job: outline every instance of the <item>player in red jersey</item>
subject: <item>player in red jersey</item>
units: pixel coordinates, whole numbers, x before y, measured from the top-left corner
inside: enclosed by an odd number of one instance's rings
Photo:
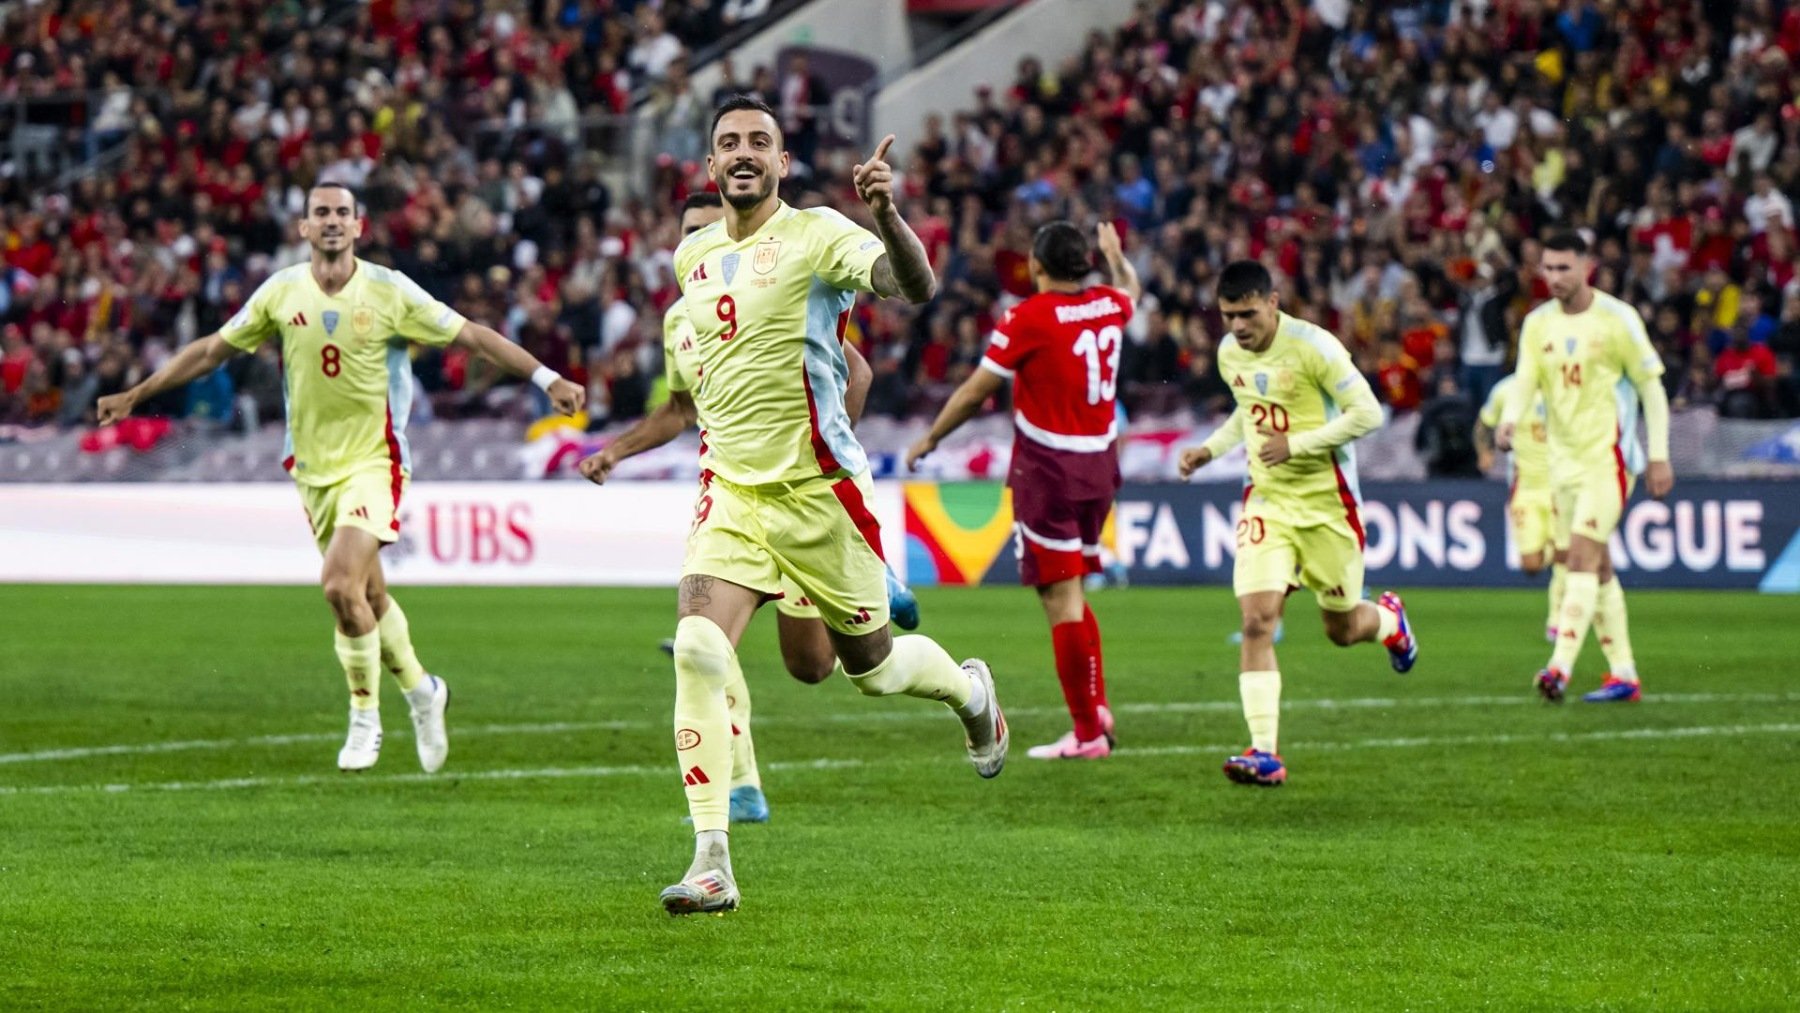
[[[1105,694],[1099,626],[1083,594],[1083,576],[1100,570],[1100,536],[1121,481],[1115,444],[1118,434],[1116,395],[1121,351],[1141,286],[1111,223],[1098,226],[1098,246],[1118,287],[1083,284],[1093,269],[1089,242],[1075,226],[1059,220],[1037,230],[1028,267],[1038,292],[1011,310],[996,326],[981,365],[950,398],[928,432],[906,454],[909,470],[1013,380],[1016,432],[1008,481],[1012,494],[1021,582],[1036,588],[1051,628],[1058,675],[1075,728],[1055,742],[1030,749],[1027,755],[1038,759],[1104,758],[1113,751],[1115,723]]]

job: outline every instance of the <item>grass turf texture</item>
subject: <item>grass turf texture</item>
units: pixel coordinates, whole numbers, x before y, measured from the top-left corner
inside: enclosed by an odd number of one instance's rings
[[[1720,594],[1633,593],[1631,621],[1648,690],[1644,705],[1537,705],[1527,683],[1544,656],[1541,594],[1432,590],[1408,599],[1425,652],[1413,676],[1394,677],[1378,647],[1330,648],[1306,599],[1296,597],[1284,646],[1286,789],[1258,790],[1227,784],[1218,763],[1246,740],[1237,704],[1234,606],[1225,590],[1133,590],[1096,595],[1123,752],[1103,763],[1043,764],[1023,752],[1066,729],[1041,612],[1025,590],[924,591],[925,628],[960,655],[978,650],[993,663],[1014,730],[1012,763],[995,783],[968,768],[954,718],[922,700],[863,700],[840,681],[805,688],[781,674],[771,619],[758,618],[741,654],[755,694],[757,745],[775,821],[733,834],[745,909],[726,918],[667,918],[655,896],[685,868],[691,845],[668,730],[673,680],[655,642],[672,628],[673,591],[402,589],[421,659],[454,686],[450,766],[436,778],[419,777],[404,701],[385,683],[385,755],[370,775],[336,773],[345,699],[325,606],[313,589],[9,587],[0,589],[8,636],[0,673],[0,1008],[980,1008],[1791,1008],[1796,999],[1800,690],[1789,678],[1799,641],[1791,600]],[[19,759],[22,753],[161,743],[169,750]],[[1591,643],[1573,689],[1593,689],[1602,666]]]

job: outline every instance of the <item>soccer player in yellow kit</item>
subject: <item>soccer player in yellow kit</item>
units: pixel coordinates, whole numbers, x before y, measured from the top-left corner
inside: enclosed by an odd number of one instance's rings
[[[603,485],[614,468],[625,459],[669,443],[698,419],[692,393],[696,385],[695,330],[679,298],[664,314],[664,360],[670,395],[665,403],[599,451],[581,462],[580,472],[592,482]],[[838,662],[818,610],[789,578],[783,577],[777,607],[779,643],[785,667],[799,681],[810,684],[822,683],[833,673]],[[768,822],[771,813],[761,787],[750,724],[751,706],[749,690],[740,666],[734,666],[726,694],[732,725],[732,767],[728,817],[730,822]],[[860,417],[872,376],[869,366],[852,345],[843,344],[848,370],[843,402],[852,424]],[[679,222],[683,238],[723,218],[723,201],[716,192],[706,191],[686,197]],[[890,606],[897,615],[907,605],[895,603],[895,589],[902,591],[902,603],[912,595],[888,572]],[[896,623],[908,629],[916,627],[916,603],[912,601],[913,623],[897,618]]]
[[[1496,440],[1500,449],[1512,449],[1534,393],[1541,393],[1546,407],[1554,504],[1554,536],[1559,549],[1566,547],[1568,568],[1553,655],[1533,684],[1549,702],[1561,702],[1591,622],[1597,628],[1610,670],[1599,689],[1582,697],[1587,702],[1627,702],[1639,700],[1641,692],[1630,645],[1624,600],[1609,557],[1609,539],[1621,520],[1637,473],[1645,472],[1648,491],[1660,500],[1673,488],[1674,476],[1668,458],[1669,410],[1660,378],[1664,368],[1638,313],[1628,304],[1588,284],[1593,266],[1585,239],[1575,233],[1561,233],[1546,240],[1541,268],[1553,298],[1527,315],[1521,329],[1516,378]],[[1640,400],[1649,444],[1647,473],[1636,433]]]
[[[437,346],[458,343],[516,375],[532,377],[560,411],[573,415],[583,404],[584,391],[493,330],[466,319],[399,272],[356,258],[354,248],[364,225],[355,193],[345,185],[322,181],[311,188],[299,230],[311,246],[310,261],[274,272],[218,332],[188,344],[151,376],[127,391],[100,400],[98,422],[105,426],[126,417],[143,401],[209,373],[236,354],[252,351],[271,337],[281,340],[287,432],[284,466],[295,482],[323,560],[321,586],[336,619],[336,651],[348,683],[351,701],[349,731],[337,763],[346,772],[374,766],[380,750],[379,673],[383,666],[393,674],[410,705],[421,767],[429,773],[441,768],[449,751],[444,719],[450,692],[442,679],[425,673],[411,643],[407,618],[387,590],[378,552],[399,539],[398,511],[412,469],[405,428],[413,397],[407,342]]]
[[[723,221],[687,237],[674,253],[676,275],[696,337],[694,400],[705,439],[703,474],[680,584],[675,649],[675,748],[696,832],[694,860],[682,880],[661,892],[662,905],[672,914],[731,910],[740,900],[730,861],[726,781],[731,767],[730,720],[725,689],[736,666],[735,646],[756,608],[788,578],[819,608],[841,666],[856,689],[870,696],[901,694],[944,702],[962,719],[969,757],[982,777],[997,776],[1004,764],[1009,737],[988,666],[977,658],[960,664],[925,635],[891,636],[878,522],[870,509],[866,456],[853,434],[843,398],[847,368],[839,339],[858,290],[925,303],[936,284],[923,247],[894,204],[887,137],[854,173],[854,184],[876,222],[874,235],[827,208],[795,209],[780,201],[776,186],[790,164],[774,111],[757,99],[739,95],[720,105],[712,124],[708,169],[728,207]]]
[[[1517,435],[1507,461],[1509,483],[1508,514],[1521,571],[1531,576],[1541,572],[1547,563],[1552,565],[1546,626],[1546,638],[1554,644],[1561,596],[1566,574],[1566,545],[1556,546],[1553,538],[1554,506],[1550,476],[1547,417],[1542,396],[1533,396],[1528,411],[1529,424]],[[1493,386],[1480,412],[1475,434],[1484,473],[1490,465],[1493,434],[1499,428],[1510,391],[1517,382],[1516,374],[1503,378]]]
[[[1418,648],[1400,596],[1390,591],[1374,603],[1362,600],[1365,542],[1352,440],[1379,427],[1382,415],[1374,394],[1340,341],[1325,329],[1281,312],[1269,271],[1255,261],[1237,261],[1222,270],[1217,289],[1218,306],[1231,333],[1220,343],[1218,366],[1237,403],[1233,414],[1200,447],[1183,450],[1178,464],[1183,478],[1244,441],[1249,445],[1249,479],[1237,528],[1234,587],[1242,612],[1240,695],[1252,740],[1250,748],[1224,762],[1224,773],[1235,783],[1264,786],[1285,784],[1288,772],[1277,749],[1281,681],[1272,640],[1289,591],[1304,586],[1314,591],[1329,639],[1340,647],[1377,640],[1387,648],[1394,671],[1405,673],[1416,663]]]

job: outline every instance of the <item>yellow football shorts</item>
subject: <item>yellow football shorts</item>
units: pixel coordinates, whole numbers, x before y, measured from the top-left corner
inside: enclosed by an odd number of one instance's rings
[[[722,579],[772,596],[785,591],[795,609],[804,598],[831,629],[850,635],[864,635],[886,626],[889,616],[879,525],[871,509],[873,486],[866,472],[849,479],[818,478],[789,484],[746,487],[714,476],[701,486],[682,570],[683,576],[700,574]],[[799,614],[779,605],[789,615]]]
[[[1572,536],[1577,535],[1605,544],[1619,526],[1636,480],[1621,464],[1590,470],[1574,481],[1558,484],[1553,493],[1553,542],[1558,551],[1567,551]]]
[[[1233,588],[1237,597],[1263,592],[1285,592],[1301,586],[1313,591],[1321,610],[1336,612],[1352,611],[1361,600],[1364,582],[1363,542],[1348,522],[1294,528],[1267,513],[1253,509],[1254,499],[1237,525]]]
[[[334,484],[323,486],[297,485],[305,512],[321,554],[325,552],[336,530],[341,527],[357,528],[368,532],[384,545],[398,541],[399,531],[398,509],[409,481],[409,475],[384,463],[379,466],[358,470]]]
[[[1546,488],[1527,489],[1515,487],[1509,496],[1508,513],[1512,527],[1515,546],[1520,556],[1528,556],[1546,551],[1552,547],[1555,506],[1552,491]]]
[[[821,614],[818,608],[792,579],[784,575],[780,580],[779,590],[782,596],[774,603],[779,613],[797,619],[819,619]]]

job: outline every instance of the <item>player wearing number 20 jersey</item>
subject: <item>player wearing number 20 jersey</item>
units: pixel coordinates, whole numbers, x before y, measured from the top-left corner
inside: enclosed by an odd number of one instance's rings
[[[1237,404],[1231,418],[1200,448],[1183,454],[1184,475],[1244,441],[1249,453],[1249,474],[1237,536],[1234,584],[1243,618],[1240,693],[1252,739],[1251,748],[1227,760],[1223,772],[1237,783],[1271,786],[1284,783],[1288,773],[1276,750],[1281,680],[1272,639],[1289,591],[1304,586],[1314,591],[1329,638],[1341,647],[1376,640],[1387,648],[1395,671],[1409,671],[1418,650],[1400,597],[1389,591],[1375,603],[1363,601],[1364,537],[1352,440],[1380,426],[1381,414],[1372,391],[1341,342],[1325,329],[1281,312],[1270,274],[1256,261],[1238,261],[1220,273],[1218,305],[1232,332],[1220,345],[1217,365]]]

